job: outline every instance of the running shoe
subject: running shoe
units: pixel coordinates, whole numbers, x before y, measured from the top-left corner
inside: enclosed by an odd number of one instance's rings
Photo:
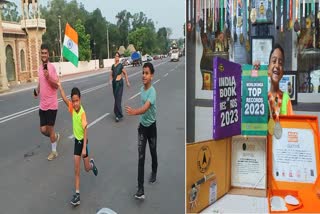
[[[156,173],[154,173],[152,172],[150,176],[149,181],[150,184],[154,184],[156,181]]]
[[[93,157],[92,159],[91,157],[90,162],[92,165],[92,170],[95,176],[99,175],[98,174],[98,170],[96,166]]]
[[[145,199],[144,190],[143,188],[138,188],[138,190],[136,194],[133,196],[137,199]]]
[[[73,197],[71,201],[69,202],[74,206],[80,205],[80,193],[75,193],[77,194],[73,195]]]
[[[56,152],[53,151],[48,155],[47,159],[50,161],[54,160],[58,155],[59,154],[55,151]]]

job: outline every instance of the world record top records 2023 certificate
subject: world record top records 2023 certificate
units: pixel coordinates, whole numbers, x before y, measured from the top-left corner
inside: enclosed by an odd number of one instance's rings
[[[276,139],[273,135],[272,154],[273,152],[273,177],[278,181],[293,182],[310,183],[314,183],[317,177],[316,158],[314,140],[314,132],[310,129],[283,128],[283,133],[280,139]]]

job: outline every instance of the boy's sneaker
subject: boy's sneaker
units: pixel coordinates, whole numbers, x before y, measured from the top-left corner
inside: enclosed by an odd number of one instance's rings
[[[71,201],[69,202],[74,206],[80,205],[80,194],[79,193],[75,193],[77,194],[73,195],[73,197]]]
[[[154,173],[152,172],[150,176],[149,181],[150,184],[154,184],[156,181],[156,173]]]
[[[119,122],[120,119],[117,117],[115,119],[116,122]]]
[[[96,166],[95,167],[94,158],[93,160],[91,157],[90,162],[92,165],[92,170],[95,176],[99,175],[98,174],[98,170]]]
[[[47,158],[50,162],[51,161],[57,157],[58,155],[59,154],[55,151],[56,152],[52,151],[48,156]]]
[[[138,188],[138,190],[136,194],[133,196],[137,199],[145,199],[144,190],[143,188]]]

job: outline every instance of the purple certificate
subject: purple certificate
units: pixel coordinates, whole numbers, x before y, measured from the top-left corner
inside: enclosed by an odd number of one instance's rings
[[[218,57],[215,57],[213,61],[213,138],[216,140],[224,138],[241,134],[241,71],[241,65]]]

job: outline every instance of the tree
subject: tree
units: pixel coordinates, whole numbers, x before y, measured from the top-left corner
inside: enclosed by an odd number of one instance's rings
[[[111,56],[114,56],[116,51],[122,44],[121,40],[120,39],[120,32],[118,28],[115,24],[108,23],[107,26],[108,26],[109,36],[109,44],[110,52]]]
[[[125,10],[124,10],[120,12],[116,15],[117,21],[117,26],[119,29],[120,34],[120,38],[121,44],[127,47],[129,43],[128,40],[129,31],[130,27],[130,18],[132,17],[131,13]]]
[[[167,32],[167,38],[171,38],[170,37],[172,34],[172,29],[170,28],[166,28]]]
[[[128,38],[130,43],[134,45],[137,51],[139,51],[143,53],[143,54],[148,53],[150,54],[154,52],[156,45],[156,39],[155,41],[156,36],[154,32],[149,28],[145,27],[140,27],[142,28],[139,28],[134,31],[130,32]]]
[[[130,50],[127,49],[125,50],[123,55],[125,56],[123,57],[129,57],[131,55]]]
[[[42,16],[46,21],[46,28],[47,26],[46,32],[43,36],[43,42],[48,44],[49,48],[51,52],[56,53],[56,55],[60,55],[61,51],[60,47],[59,26],[59,17],[60,15],[61,27],[61,35],[63,39],[63,37],[66,23],[68,22],[71,26],[74,26],[79,18],[83,24],[87,18],[88,13],[84,10],[84,6],[80,4],[80,7],[76,0],[73,0],[68,3],[64,0],[52,0],[50,6],[51,7],[40,7],[40,9]]]
[[[97,8],[97,9],[92,12],[89,16],[87,20],[85,25],[87,30],[87,32],[89,32],[91,36],[91,49],[95,51],[95,54],[97,54],[96,58],[101,59],[106,58],[107,56],[107,22],[103,16],[102,15],[101,10]],[[96,43],[96,45],[93,44]]]
[[[79,19],[78,19],[75,26],[75,30],[77,31],[78,35],[79,61],[88,61],[91,59],[90,40],[90,34],[86,34],[84,25],[83,25],[81,20]]]
[[[163,54],[168,53],[169,49],[169,41],[167,37],[167,28],[163,27],[159,29],[157,33],[157,42],[159,50],[159,53]]]
[[[20,21],[20,17],[17,9],[17,5],[13,2],[8,2],[3,5],[3,9],[1,9],[2,20],[15,22],[19,22]]]
[[[138,13],[133,14],[132,19],[132,31],[137,30],[135,29],[140,28],[142,27],[147,23],[147,19],[146,15],[142,12]]]

